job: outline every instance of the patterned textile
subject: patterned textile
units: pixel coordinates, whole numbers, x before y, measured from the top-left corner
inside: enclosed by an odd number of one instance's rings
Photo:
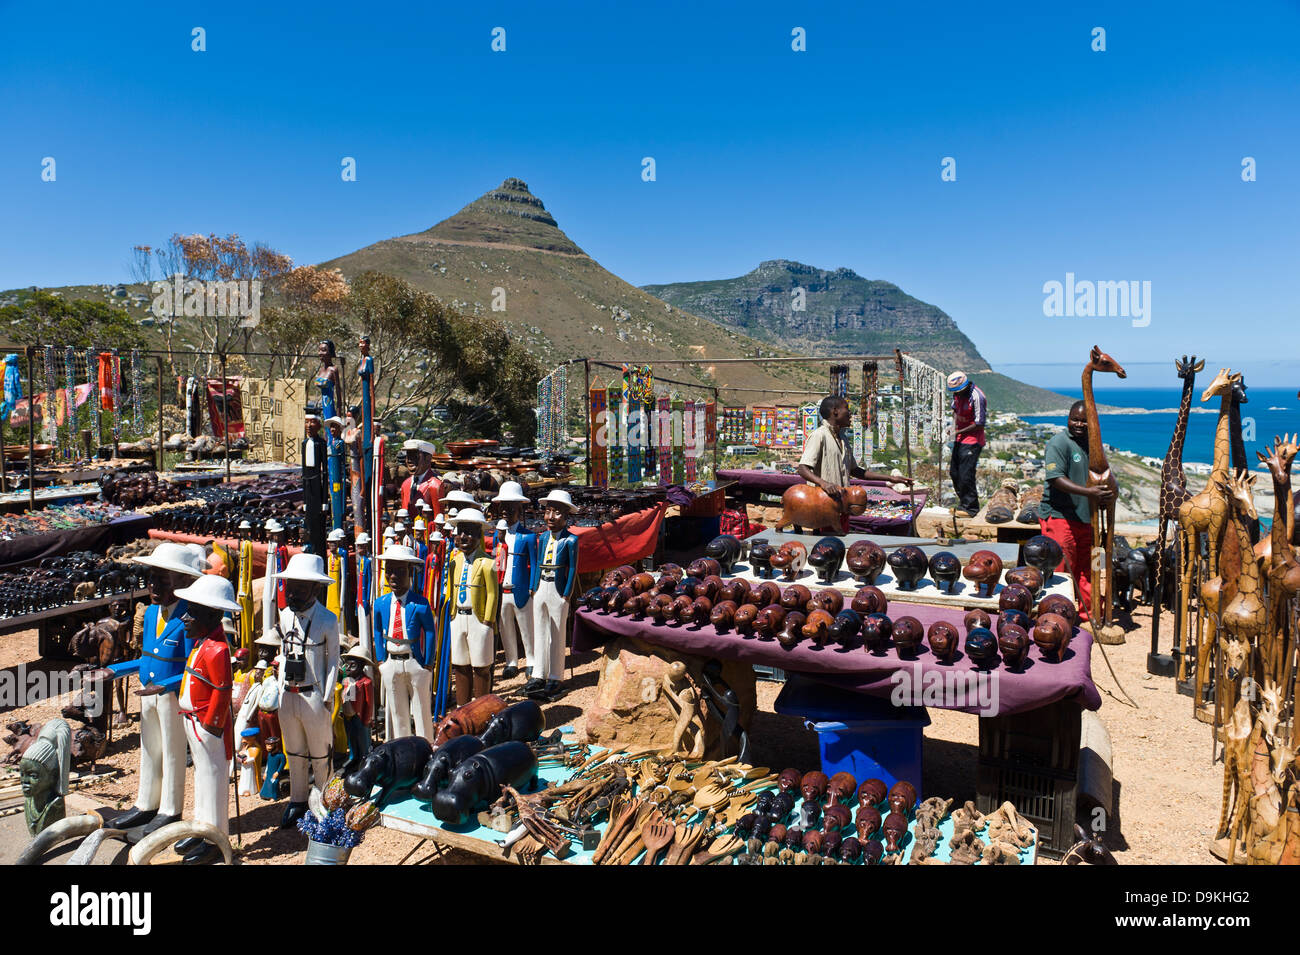
[[[608,462],[608,447],[612,430],[608,416],[608,394],[606,388],[594,387],[590,389],[589,402],[589,424],[591,439],[588,464],[589,472],[589,484],[594,487],[608,488],[609,479]]]

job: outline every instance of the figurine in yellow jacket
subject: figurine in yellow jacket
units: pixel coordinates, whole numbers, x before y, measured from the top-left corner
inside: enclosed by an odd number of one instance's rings
[[[484,515],[475,508],[462,508],[453,519],[456,549],[449,562],[445,597],[452,611],[450,627],[452,673],[457,706],[463,706],[476,697],[490,693],[494,642],[494,626],[500,603],[499,588],[494,562],[483,550]]]

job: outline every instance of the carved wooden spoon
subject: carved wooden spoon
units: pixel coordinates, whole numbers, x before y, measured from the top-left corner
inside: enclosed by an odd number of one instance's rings
[[[739,837],[734,834],[721,836],[705,851],[696,853],[690,860],[690,865],[707,865],[731,855],[743,848],[745,844]]]
[[[658,820],[653,820],[645,825],[642,830],[642,839],[647,850],[641,861],[641,865],[653,865],[660,850],[673,841],[675,830],[674,826],[659,816]]]

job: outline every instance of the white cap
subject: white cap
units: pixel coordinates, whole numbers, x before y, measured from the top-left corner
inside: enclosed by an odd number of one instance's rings
[[[285,570],[278,574],[279,579],[296,580],[327,584],[334,582],[332,578],[325,574],[323,559],[317,555],[303,552],[291,556]]]
[[[431,442],[415,439],[409,439],[403,442],[403,451],[417,451],[431,455],[435,453],[435,447]]]
[[[401,544],[391,544],[386,546],[380,559],[383,561],[399,561],[420,564],[424,562],[408,547]]]
[[[446,494],[442,495],[441,499],[444,503],[449,502],[467,505],[471,507],[476,507],[477,503],[476,499],[466,491],[459,489],[455,489]]]
[[[480,510],[473,508],[465,508],[458,512],[452,522],[457,525],[472,523],[482,525],[486,523],[486,519]]]
[[[327,537],[327,542],[337,542],[345,539],[344,531],[340,528],[336,528],[331,531]]]
[[[414,529],[419,530],[423,530],[427,527],[426,523],[422,517],[417,517],[414,523]]]
[[[403,522],[399,520],[393,525],[393,529],[395,533],[401,533],[405,532],[406,528]]]
[[[364,544],[371,544],[371,538],[369,534],[363,531],[355,537],[355,544],[359,545]]]
[[[566,508],[570,511],[576,510],[576,505],[574,505],[569,492],[559,489],[552,489],[547,495],[538,502],[541,504],[552,504],[561,506]]]
[[[281,647],[283,640],[273,631],[268,631],[253,642],[258,645]]]
[[[264,528],[267,532],[274,533],[282,532],[286,529],[274,518],[269,518],[264,525]]]
[[[201,576],[189,586],[176,591],[175,595],[189,602],[214,609],[231,612],[238,612],[241,608],[235,600],[234,589],[229,581],[219,576],[206,574]]]
[[[204,563],[188,546],[172,542],[162,542],[151,554],[133,558],[135,562],[159,569],[198,577],[204,574]]]
[[[496,529],[500,531],[504,531],[508,530],[508,524],[504,519],[500,519],[496,525]]]
[[[435,525],[444,525],[446,520],[443,514],[440,512],[435,516],[434,521]]]
[[[409,517],[409,511],[405,508],[400,508],[397,512],[397,519],[403,519]]]
[[[383,533],[383,537],[386,539],[390,538],[395,537],[395,532],[392,527],[388,527]]]
[[[241,530],[251,530],[252,528],[250,523],[247,519],[243,519],[240,523],[238,529]]]
[[[332,424],[338,424],[341,429],[345,422],[336,415],[326,418],[324,423],[327,425]]]
[[[529,500],[523,492],[522,486],[519,482],[511,481],[505,481],[501,486],[497,495],[492,499],[492,503],[529,503]]]

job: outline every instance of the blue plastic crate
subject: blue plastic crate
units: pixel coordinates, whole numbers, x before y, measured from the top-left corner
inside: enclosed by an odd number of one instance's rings
[[[774,704],[775,712],[803,717],[809,728],[817,732],[820,746],[822,771],[828,775],[848,771],[860,782],[869,778],[880,778],[888,787],[901,780],[911,782],[922,799],[922,747],[924,727],[931,723],[925,707],[896,707],[887,699],[869,696],[818,683],[796,674],[788,674],[786,683]]]

